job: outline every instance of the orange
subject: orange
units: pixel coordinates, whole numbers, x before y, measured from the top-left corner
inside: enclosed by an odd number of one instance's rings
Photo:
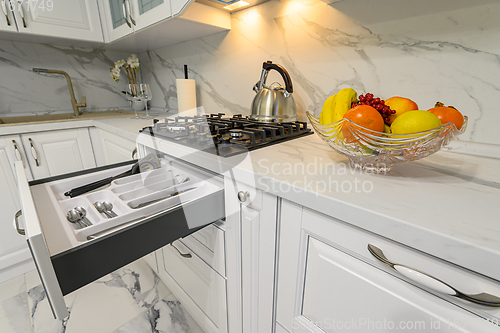
[[[418,106],[415,102],[408,98],[396,96],[390,98],[385,101],[385,105],[389,106],[392,110],[396,111],[396,113],[392,115],[389,116],[389,119],[388,124],[392,124],[393,121],[399,116],[407,111],[418,110]]]
[[[382,115],[374,108],[370,106],[366,105],[358,105],[345,113],[344,118],[348,119],[354,123],[361,126],[366,129],[378,132],[383,132],[385,124]],[[345,122],[342,129],[342,133],[347,142],[353,142],[358,141],[353,135],[351,131],[355,131],[352,125],[347,122]],[[366,133],[374,134],[376,133],[367,131]]]
[[[435,107],[428,110],[430,112],[437,116],[443,124],[446,124],[450,122],[454,123],[456,127],[460,130],[464,122],[464,118],[462,114],[457,110],[455,108],[449,107],[441,106],[439,107]]]

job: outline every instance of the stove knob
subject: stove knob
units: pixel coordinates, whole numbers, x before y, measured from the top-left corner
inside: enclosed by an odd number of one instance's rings
[[[238,194],[238,200],[242,203],[246,202],[247,198],[251,197],[250,196],[250,193],[247,191],[239,191]]]

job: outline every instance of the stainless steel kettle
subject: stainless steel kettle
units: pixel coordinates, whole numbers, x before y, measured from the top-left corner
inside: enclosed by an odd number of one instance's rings
[[[263,122],[293,122],[299,120],[296,111],[296,105],[292,95],[293,91],[292,82],[288,73],[283,67],[277,64],[274,64],[270,61],[264,62],[260,80],[254,85],[253,89],[257,94],[254,98],[252,104],[252,112],[249,118],[256,121]],[[285,89],[278,82],[266,87],[265,83],[270,70],[277,70],[281,75],[285,84]]]

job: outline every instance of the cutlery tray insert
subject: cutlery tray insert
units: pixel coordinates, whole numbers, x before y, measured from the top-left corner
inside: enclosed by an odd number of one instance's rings
[[[46,190],[41,195],[48,196],[55,214],[51,213],[51,218],[58,217],[50,224],[57,223],[58,235],[64,232],[72,246],[88,242],[87,237],[128,222],[148,216],[190,202],[219,190],[221,185],[204,176],[191,173],[172,165],[166,165],[159,169],[125,177],[112,181],[110,185],[73,198],[65,197],[64,193],[74,188],[102,179],[119,174],[130,169],[130,165],[120,167],[51,182],[43,184]],[[67,220],[68,211],[77,207],[83,207],[86,211],[86,217],[93,225],[83,228],[77,223],[72,223]],[[94,205],[95,202],[110,202],[113,206],[112,211],[118,216],[109,218],[104,213],[100,213]],[[41,205],[37,205],[37,210],[44,210]]]

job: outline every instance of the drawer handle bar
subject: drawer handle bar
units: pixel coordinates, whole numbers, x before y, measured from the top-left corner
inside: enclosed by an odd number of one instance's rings
[[[22,17],[23,23],[24,28],[27,28],[27,24],[26,22],[24,10],[22,5],[23,3],[23,1],[22,0],[18,0],[18,11],[21,17]]]
[[[494,307],[500,307],[500,298],[496,296],[486,293],[473,294],[473,295],[463,293],[445,282],[426,273],[411,267],[395,263],[386,258],[382,250],[371,244],[368,244],[368,250],[376,259],[392,268],[404,276],[425,286],[433,290],[471,302],[485,306]]]
[[[12,141],[14,148],[15,154],[17,161],[21,161],[24,167],[24,161],[23,161],[21,152],[17,143],[15,140],[12,140]]]
[[[36,163],[36,166],[40,166],[40,163],[38,158],[38,154],[34,144],[31,138],[29,138],[29,142],[31,147],[31,152],[34,159]]]
[[[133,17],[132,14],[132,9],[130,5],[130,0],[124,0],[127,2],[129,15],[130,20],[134,26],[136,26],[136,22]]]
[[[8,11],[6,3],[6,1],[9,1],[7,0],[2,0],[2,5],[1,3],[3,13],[4,13],[6,20],[8,26],[11,26],[11,23],[8,15]]]
[[[124,17],[125,17],[126,22],[130,29],[131,27],[132,29],[132,26],[128,19],[129,16],[128,11],[126,4],[126,0],[123,0]]]
[[[15,223],[15,227],[17,231],[20,235],[25,235],[25,230],[20,228],[18,218],[22,215],[22,211],[20,209],[15,215],[14,221]]]
[[[192,255],[189,253],[185,254],[180,251],[175,245],[174,246],[172,241],[170,244],[173,248],[177,250],[177,251],[182,257],[187,258],[192,258]]]

